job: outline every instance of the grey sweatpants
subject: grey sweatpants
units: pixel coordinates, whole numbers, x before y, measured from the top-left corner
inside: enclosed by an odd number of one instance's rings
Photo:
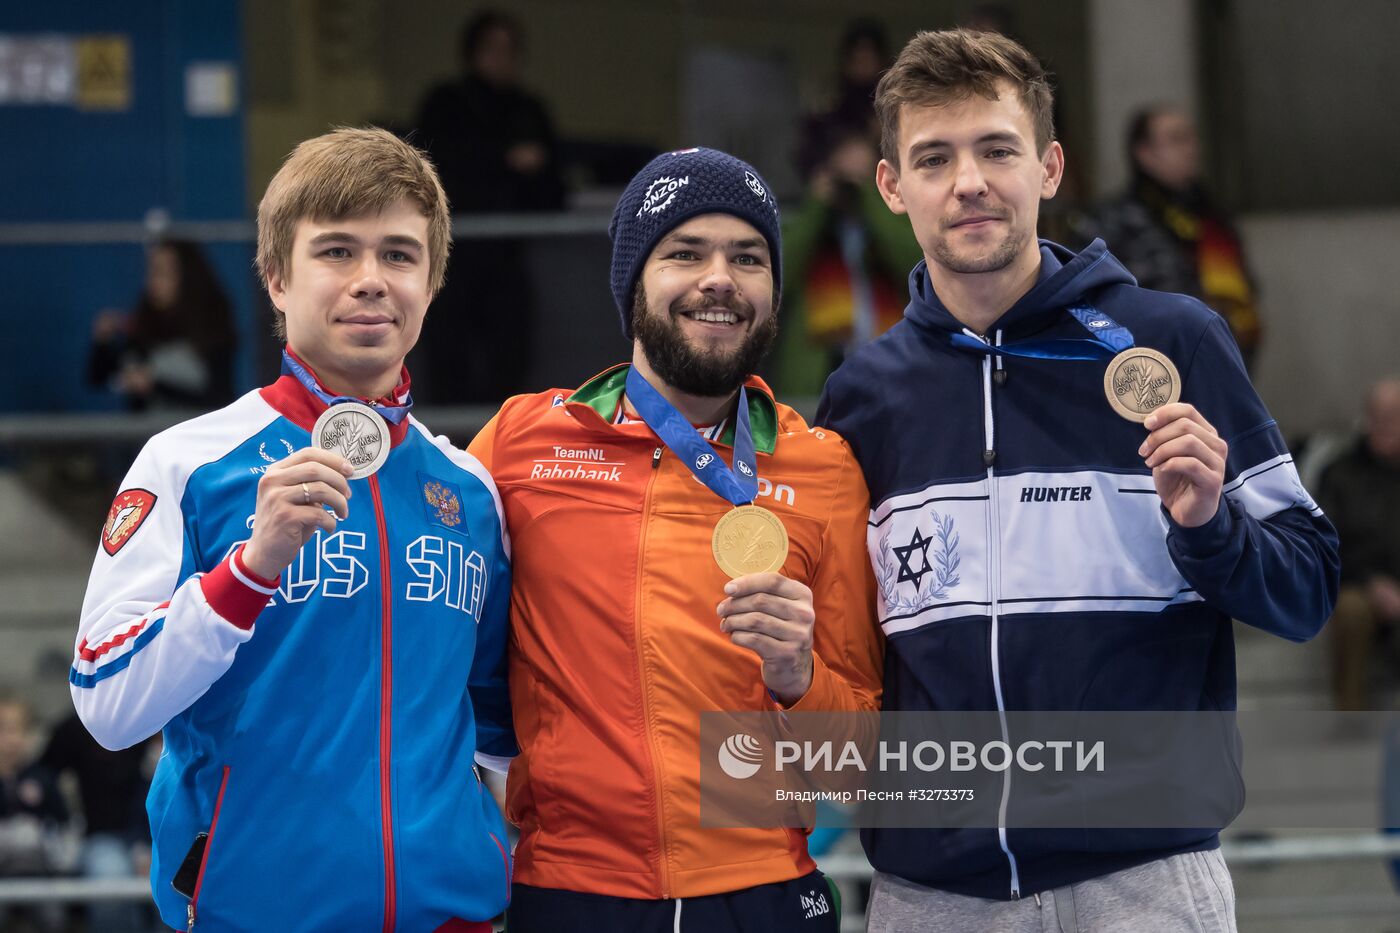
[[[987,900],[927,888],[886,873],[875,872],[868,910],[868,933],[1056,933],[1235,933],[1235,899],[1232,881],[1219,849],[1172,856],[1076,884],[1028,895],[1016,901]]]

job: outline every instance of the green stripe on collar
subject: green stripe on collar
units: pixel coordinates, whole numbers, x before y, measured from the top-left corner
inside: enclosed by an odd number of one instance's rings
[[[567,398],[566,402],[584,404],[594,409],[604,421],[611,422],[624,393],[630,364],[621,364],[602,373],[586,382]],[[771,455],[776,447],[777,415],[774,400],[765,392],[750,385],[747,394],[752,434],[756,450]],[[735,426],[731,418],[719,442],[733,447]]]

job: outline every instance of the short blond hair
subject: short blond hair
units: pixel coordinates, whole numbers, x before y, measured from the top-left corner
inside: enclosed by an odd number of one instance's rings
[[[256,266],[264,287],[273,274],[289,280],[295,231],[300,220],[330,221],[377,214],[403,198],[416,205],[428,221],[429,290],[435,295],[444,281],[451,240],[450,217],[447,200],[437,173],[425,153],[382,128],[340,128],[297,145],[269,184],[258,208]],[[278,337],[285,338],[285,322],[280,312],[276,313]]]
[[[1047,73],[1035,56],[1013,40],[997,33],[956,29],[936,32],[918,32],[902,50],[894,65],[882,76],[875,93],[875,106],[881,130],[880,147],[882,158],[899,167],[899,122],[902,105],[939,106],[964,100],[974,94],[996,100],[998,80],[1010,82],[1031,117],[1037,152],[1043,154],[1054,138],[1053,113],[1053,91]]]

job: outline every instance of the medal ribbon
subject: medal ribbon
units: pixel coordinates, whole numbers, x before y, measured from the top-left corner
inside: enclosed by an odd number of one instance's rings
[[[754,442],[751,433],[746,393],[742,385],[739,390],[734,443],[734,468],[728,467],[714,449],[672,405],[633,366],[628,373],[626,384],[627,396],[644,422],[654,431],[667,447],[678,455],[699,481],[718,495],[736,506],[752,503],[758,493]]]
[[[282,364],[281,373],[285,375],[290,374],[309,392],[329,407],[344,402],[357,402],[369,405],[388,422],[395,425],[401,424],[407,416],[413,404],[411,393],[406,393],[401,400],[401,404],[392,406],[349,396],[334,396],[322,389],[313,375],[284,349],[282,353]]]
[[[1129,330],[1096,309],[1086,306],[1077,306],[1069,309],[1069,313],[1094,336],[1090,339],[1031,340],[996,346],[961,333],[952,335],[951,344],[961,349],[1007,356],[1044,359],[1079,360],[1109,359],[1121,352],[1134,346],[1133,336]]]

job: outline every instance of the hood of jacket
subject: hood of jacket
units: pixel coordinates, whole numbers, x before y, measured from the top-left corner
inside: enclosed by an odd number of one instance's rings
[[[1092,293],[1110,285],[1136,285],[1136,279],[1108,250],[1102,239],[1097,239],[1078,254],[1058,244],[1042,239],[1039,243],[1041,262],[1037,283],[997,320],[988,330],[1002,330],[1006,340],[1014,340],[1041,330],[1063,314],[1065,308],[1078,304],[1092,304]],[[910,274],[910,302],[905,311],[905,317],[918,327],[929,330],[959,333],[965,326],[953,316],[936,294],[925,261],[919,261]]]

